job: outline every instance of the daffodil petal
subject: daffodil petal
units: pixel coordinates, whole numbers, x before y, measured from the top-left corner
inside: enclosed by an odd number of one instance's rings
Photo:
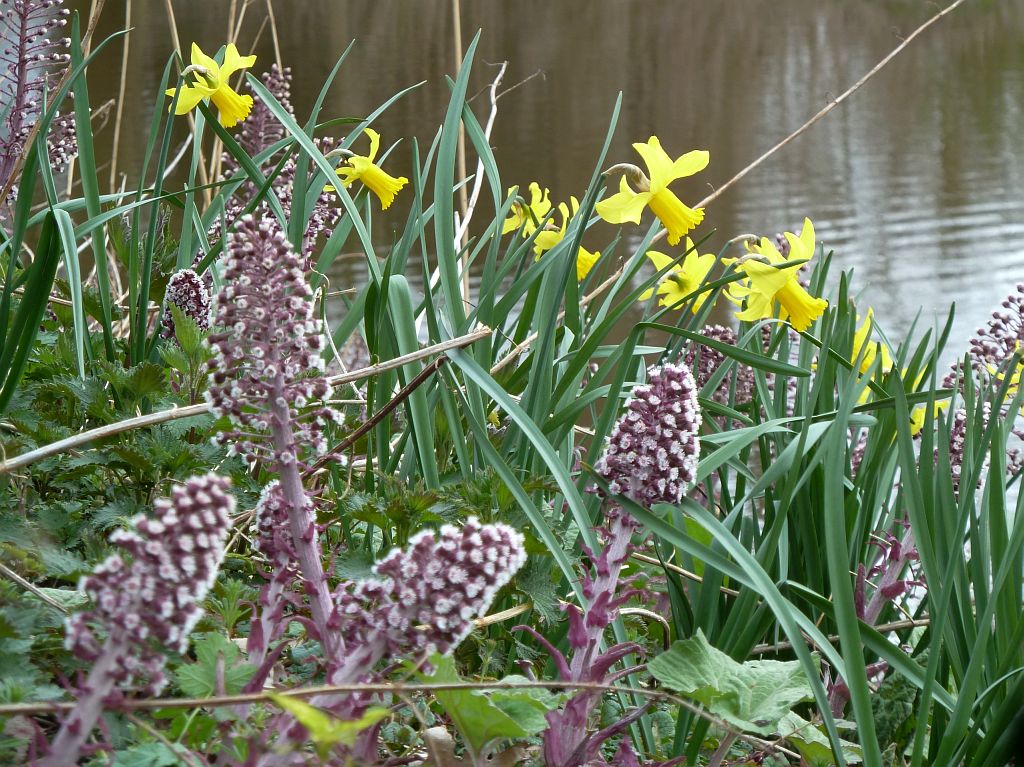
[[[657,251],[649,250],[646,254],[653,264],[657,271],[661,272],[672,264],[674,260],[672,257]],[[673,265],[673,270],[677,270],[680,268],[678,264]]]
[[[214,59],[202,52],[197,43],[193,42],[191,50],[191,64],[195,66],[203,66],[219,83],[220,79],[220,67]]]
[[[696,174],[706,168],[709,163],[710,155],[708,151],[704,150],[693,150],[676,159],[672,164],[669,172],[671,176],[666,183]]]
[[[655,192],[670,183],[673,163],[656,136],[651,136],[646,143],[634,143],[633,147],[640,155],[647,166],[651,184],[651,191]]]
[[[617,224],[628,222],[639,224],[641,219],[642,213],[652,196],[650,192],[637,193],[631,190],[623,176],[620,183],[620,191],[614,195],[597,203],[595,209],[599,216],[608,223]]]
[[[198,88],[191,86],[182,86],[178,98],[175,108],[175,114],[180,116],[187,113],[197,106],[203,99],[211,95],[212,90]],[[177,89],[170,89],[165,93],[169,96],[173,97]]]
[[[256,56],[252,55],[241,57],[234,43],[229,43],[225,48],[224,62],[220,69],[221,78],[225,81],[238,70],[251,67],[256,63]]]
[[[369,153],[366,158],[372,163],[376,157],[379,150],[380,140],[380,134],[376,131],[370,128],[365,128],[364,133],[369,137],[370,145]]]

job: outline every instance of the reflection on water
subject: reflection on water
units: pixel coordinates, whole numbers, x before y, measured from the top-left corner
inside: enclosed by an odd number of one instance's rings
[[[977,2],[960,9],[923,35],[849,101],[714,203],[706,220],[718,228],[708,244],[715,248],[736,233],[795,229],[810,215],[822,240],[837,252],[837,267],[856,267],[865,297],[890,333],[906,329],[921,306],[928,320],[954,300],[959,308],[953,338],[956,348],[1024,274],[1024,149],[1020,127],[1024,116],[1024,2]],[[507,86],[542,72],[504,97],[492,141],[505,186],[539,179],[559,199],[583,192],[605,133],[615,94],[624,91],[624,105],[611,154],[615,160],[634,160],[629,143],[656,133],[673,155],[697,147],[711,150],[710,169],[680,185],[686,199],[696,200],[792,130],[865,72],[936,9],[931,1],[749,0],[725,4],[686,0],[519,0],[515,3],[462,0],[464,35],[484,29],[473,91],[484,86],[494,69],[484,63],[508,60]],[[442,76],[452,71],[454,59],[449,0],[275,0],[282,58],[295,71],[294,102],[301,116],[308,110],[336,57],[353,37],[358,41],[326,103],[325,117],[364,114],[397,90],[425,78],[428,83],[396,104],[377,124],[385,138],[415,137],[428,144],[443,116],[448,94]],[[128,100],[120,168],[138,168],[155,89],[172,44],[162,3],[135,2],[130,65],[134,84],[149,83]],[[173,0],[181,38],[213,51],[225,40],[229,0]],[[121,52],[112,50],[90,80],[94,98],[115,97]],[[263,1],[248,6],[240,47],[246,52],[266,17]],[[266,28],[255,46],[259,69],[274,60],[274,46]],[[118,8],[109,3],[102,28],[113,31],[121,22]],[[588,247],[600,247],[612,232],[605,226],[587,236]],[[410,161],[407,141],[391,159],[396,172]],[[378,226],[398,226],[404,219],[397,204]],[[351,273],[336,276],[336,283],[358,278]]]

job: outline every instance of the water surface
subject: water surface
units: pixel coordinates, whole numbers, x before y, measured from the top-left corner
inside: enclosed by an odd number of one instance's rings
[[[970,2],[929,30],[854,96],[718,200],[707,210],[712,249],[737,233],[793,230],[808,215],[840,268],[855,267],[864,298],[891,334],[907,329],[920,307],[927,324],[957,301],[954,352],[1024,274],[1024,1]],[[684,199],[697,200],[783,137],[851,84],[936,10],[933,2],[820,0],[750,0],[710,3],[699,0],[461,0],[464,38],[483,28],[472,92],[484,86],[495,70],[485,62],[509,61],[505,86],[528,80],[502,98],[492,142],[505,185],[539,180],[558,200],[583,193],[605,134],[617,91],[625,95],[610,159],[636,161],[629,144],[656,134],[673,155],[695,148],[711,150],[710,168],[677,187]],[[450,0],[277,0],[274,4],[281,55],[295,75],[293,100],[300,115],[306,114],[333,62],[352,38],[358,41],[327,101],[324,116],[364,115],[391,94],[422,79],[429,82],[394,105],[377,125],[387,140],[407,139],[388,163],[395,172],[407,173],[409,137],[428,145],[443,117],[448,94],[442,78],[455,68]],[[130,86],[149,83],[127,100],[120,168],[138,168],[156,87],[172,46],[162,2],[133,3]],[[194,39],[210,52],[224,42],[229,0],[173,0],[179,34],[186,47]],[[267,15],[264,2],[250,3],[239,47],[258,53],[258,70],[274,61],[275,49],[267,26],[251,45]],[[94,98],[115,97],[121,52],[114,51],[97,65],[90,83]],[[123,4],[108,3],[101,31],[113,31],[123,22]],[[599,248],[612,236],[610,226],[587,235],[587,247]],[[382,231],[405,222],[397,205],[378,225]],[[361,275],[341,272],[334,283],[351,283]]]

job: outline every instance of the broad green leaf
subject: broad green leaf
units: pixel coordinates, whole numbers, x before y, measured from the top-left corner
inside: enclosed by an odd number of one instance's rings
[[[325,761],[334,745],[352,746],[360,733],[390,715],[388,709],[379,707],[370,707],[360,718],[353,720],[341,720],[310,704],[295,697],[280,695],[270,695],[271,700],[277,705],[290,713],[306,728],[320,758]]]
[[[255,667],[251,664],[241,662],[241,649],[221,634],[198,635],[194,641],[197,662],[179,667],[175,673],[176,681],[183,691],[191,697],[208,697],[222,692],[217,687],[219,678],[223,678],[224,694],[235,694],[240,693],[255,671]]]
[[[460,689],[436,690],[434,695],[451,718],[472,753],[480,755],[487,745],[495,740],[508,738],[513,739],[529,737],[542,731],[547,725],[544,715],[560,703],[559,697],[545,691],[529,690],[497,690],[491,691]],[[453,658],[436,655],[430,660],[436,669],[434,675],[422,677],[424,681],[439,683],[455,683],[463,681],[456,672]],[[511,681],[522,680],[512,676]]]
[[[697,634],[689,639],[675,642],[670,649],[653,659],[647,666],[651,674],[669,688],[704,705],[707,710],[731,724],[745,731],[768,735],[775,732],[781,719],[798,703],[812,698],[813,694],[799,662],[761,661],[738,662],[709,644],[699,628]]]

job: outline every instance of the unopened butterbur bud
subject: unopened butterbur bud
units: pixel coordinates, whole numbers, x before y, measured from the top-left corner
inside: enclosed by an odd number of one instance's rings
[[[165,292],[165,302],[167,306],[162,320],[164,327],[164,338],[174,338],[175,327],[173,315],[170,307],[175,306],[187,317],[194,321],[201,332],[210,328],[211,308],[211,299],[208,288],[202,278],[193,269],[183,269],[172,274],[168,281]]]
[[[679,504],[688,486],[695,480],[699,449],[699,433],[701,415],[697,400],[697,387],[689,368],[681,363],[669,363],[648,370],[648,382],[633,389],[624,414],[614,426],[607,446],[594,469],[607,483],[612,494],[624,494],[641,505],[648,506],[658,503]]]

